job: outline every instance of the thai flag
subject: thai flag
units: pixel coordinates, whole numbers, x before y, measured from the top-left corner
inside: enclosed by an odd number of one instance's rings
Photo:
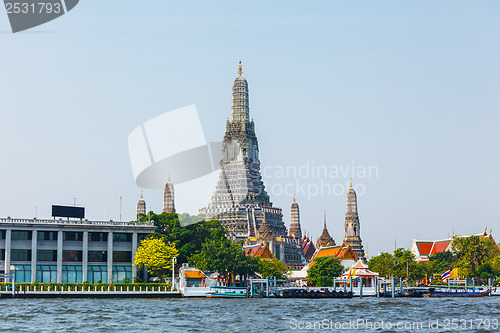
[[[450,278],[451,270],[449,269],[445,271],[441,276],[441,281],[443,281],[449,278]]]

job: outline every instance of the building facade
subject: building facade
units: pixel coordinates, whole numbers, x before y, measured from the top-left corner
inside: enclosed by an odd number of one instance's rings
[[[133,265],[134,256],[140,241],[148,237],[155,229],[154,225],[142,224],[132,225],[126,222],[100,221],[20,219],[13,219],[9,217],[0,219],[0,273],[15,273],[15,282],[64,283],[81,283],[85,281],[92,283],[113,283],[122,282],[126,279],[131,280],[136,277],[147,280],[147,272],[138,272],[138,267]]]

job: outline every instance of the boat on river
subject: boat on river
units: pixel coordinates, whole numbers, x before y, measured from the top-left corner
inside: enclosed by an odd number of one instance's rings
[[[205,294],[207,298],[244,298],[248,297],[248,289],[245,287],[237,287],[215,286],[211,286],[209,292]]]
[[[426,297],[483,297],[491,295],[491,289],[480,289],[476,287],[466,287],[462,286],[458,287],[454,286],[446,286],[448,287],[437,288],[432,292],[423,296]]]

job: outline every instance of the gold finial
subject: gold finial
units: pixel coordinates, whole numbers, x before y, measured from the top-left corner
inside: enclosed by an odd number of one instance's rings
[[[294,204],[296,202],[295,193],[293,198]]]
[[[169,171],[168,182],[169,184],[171,181],[170,173]]]
[[[351,190],[353,186],[352,183],[352,178],[350,178],[350,186]]]
[[[143,199],[143,190],[141,190],[141,199]]]
[[[239,62],[238,74],[241,76],[243,72],[241,63],[241,59]]]

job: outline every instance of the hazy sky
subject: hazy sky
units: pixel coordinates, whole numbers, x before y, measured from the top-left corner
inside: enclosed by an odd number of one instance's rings
[[[226,118],[230,115],[231,87],[241,58],[250,91],[250,112],[255,121],[265,182],[275,206],[282,207],[287,227],[292,196],[278,192],[290,184],[311,186],[307,192],[296,189],[303,229],[318,238],[323,226],[323,210],[327,211],[329,231],[337,242],[342,242],[345,212],[345,187],[351,175],[341,175],[349,168],[372,168],[372,174],[355,174],[363,245],[370,255],[392,250],[396,238],[398,247],[410,247],[413,239],[444,239],[451,233],[470,234],[492,227],[494,237],[500,229],[499,216],[500,160],[499,149],[500,61],[500,2],[496,1],[386,1],[368,2],[324,1],[254,1],[243,4],[235,1],[191,1],[187,2],[108,0],[104,1],[83,1],[65,16],[27,32],[12,34],[5,11],[0,11],[1,74],[0,189],[0,216],[31,217],[49,218],[52,204],[77,204],[86,206],[88,219],[119,219],[121,195],[123,199],[123,220],[133,220],[141,190],[135,185],[129,161],[127,142],[128,134],[143,122],[167,111],[195,103],[208,141],[220,141],[224,134]],[[339,170],[339,175],[286,177],[276,173],[283,168],[298,169],[303,166],[312,172],[313,166]],[[146,190],[145,199],[155,212],[162,209],[162,191]]]

